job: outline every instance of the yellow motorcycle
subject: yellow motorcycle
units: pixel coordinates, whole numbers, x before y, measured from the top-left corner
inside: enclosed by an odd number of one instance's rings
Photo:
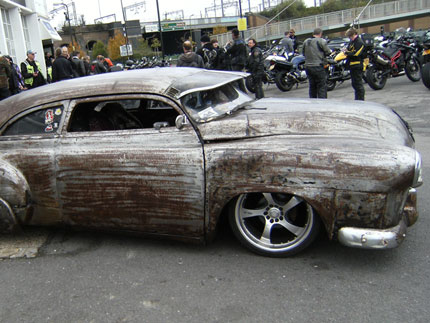
[[[327,91],[331,91],[335,88],[338,83],[340,84],[347,80],[351,79],[350,71],[347,65],[347,57],[345,53],[340,49],[333,51],[326,65],[327,69],[327,81],[326,83],[327,87]],[[363,62],[363,72],[365,72],[367,67],[369,64],[369,59],[365,58]],[[366,80],[363,75],[364,81]]]

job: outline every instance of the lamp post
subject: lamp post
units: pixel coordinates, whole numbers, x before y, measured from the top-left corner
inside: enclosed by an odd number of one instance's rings
[[[189,16],[189,22],[190,36],[192,41],[192,33],[191,22],[191,18],[196,15],[192,14]]]
[[[73,37],[71,27],[69,12],[68,7],[69,6],[64,3],[55,3],[52,5],[57,6],[62,6],[66,11],[64,12],[65,18],[68,23],[69,27],[69,31],[71,40],[71,44],[70,44],[73,48]]]
[[[161,23],[160,16],[159,5],[158,0],[156,0],[157,11],[158,21],[160,37],[161,47],[162,55],[163,61],[164,59],[164,47],[162,33]]]
[[[128,51],[129,44],[127,28],[126,21],[126,16],[125,11],[123,5],[123,1],[121,0],[121,6],[124,22],[124,28],[126,40],[126,44],[127,60],[129,56],[129,49]]]

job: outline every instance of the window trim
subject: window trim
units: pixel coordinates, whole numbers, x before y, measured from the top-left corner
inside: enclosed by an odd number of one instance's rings
[[[3,140],[12,138],[25,137],[25,138],[38,136],[45,137],[59,136],[65,120],[66,113],[68,109],[68,100],[64,100],[62,101],[58,101],[38,106],[32,107],[23,111],[22,111],[15,115],[6,122],[3,125],[0,129],[0,140]],[[43,110],[51,108],[59,107],[59,105],[63,107],[62,115],[60,119],[60,123],[58,127],[55,131],[47,133],[33,134],[3,135],[4,132],[9,126],[27,115],[39,110]]]
[[[177,102],[167,97],[160,95],[148,93],[137,94],[128,94],[114,95],[80,98],[70,100],[69,105],[65,114],[61,128],[61,134],[69,136],[88,136],[88,134],[95,135],[115,135],[123,133],[128,134],[132,132],[155,132],[159,133],[160,131],[153,128],[124,129],[122,130],[93,131],[88,131],[72,132],[67,129],[71,120],[72,112],[76,106],[83,103],[94,102],[122,100],[137,99],[151,99],[161,101],[172,107],[179,114],[185,115],[188,117]],[[170,127],[162,128],[161,131],[165,132],[171,129],[177,130],[176,126],[172,126]]]

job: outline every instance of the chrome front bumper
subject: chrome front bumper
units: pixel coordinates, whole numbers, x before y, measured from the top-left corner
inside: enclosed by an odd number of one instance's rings
[[[406,228],[414,224],[418,218],[418,214],[416,206],[416,197],[417,193],[415,189],[411,188],[409,192],[404,208],[403,215],[399,224],[391,228],[385,229],[373,229],[350,227],[344,227],[338,230],[338,239],[340,243],[346,246],[351,247],[367,249],[386,249],[398,247],[403,241],[406,235]]]
[[[386,249],[398,247],[403,241],[406,235],[406,230],[407,226],[404,216],[397,226],[387,229],[372,229],[348,227],[341,228],[338,233],[338,239],[340,243],[346,246],[351,247],[369,249]]]

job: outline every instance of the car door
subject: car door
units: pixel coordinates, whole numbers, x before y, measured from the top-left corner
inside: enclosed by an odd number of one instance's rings
[[[63,215],[66,222],[78,226],[123,230],[193,238],[202,238],[204,225],[204,170],[202,145],[194,129],[190,126],[178,130],[174,125],[174,117],[182,112],[175,103],[161,96],[148,95],[144,96],[130,96],[103,97],[72,101],[70,107],[57,152],[57,184]]]
[[[64,118],[65,105],[69,102],[63,101],[34,107],[20,113],[7,122],[1,131],[0,144],[1,157],[0,166],[3,170],[12,168],[16,170],[16,176],[22,177],[28,186],[25,190],[28,195],[25,199],[28,205],[12,205],[15,213],[19,218],[20,224],[29,224],[44,225],[60,223],[62,219],[59,208],[56,186],[56,168],[55,153],[59,137],[59,131]],[[23,190],[15,187],[16,183],[12,183],[10,187],[4,188],[10,191]],[[6,196],[11,193],[6,192]],[[3,177],[3,186],[5,180]]]

